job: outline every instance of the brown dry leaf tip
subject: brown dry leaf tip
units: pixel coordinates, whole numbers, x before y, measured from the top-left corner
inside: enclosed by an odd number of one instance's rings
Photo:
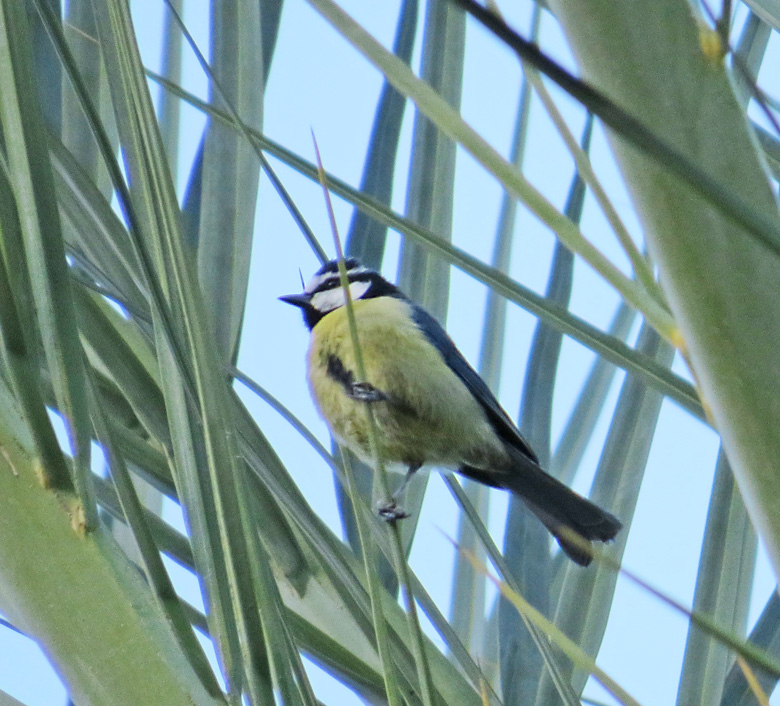
[[[712,64],[721,65],[723,59],[726,53],[720,32],[703,25],[699,27],[699,41],[702,52],[705,58]]]
[[[72,508],[70,512],[71,527],[78,536],[82,538],[86,536],[87,528],[87,524],[83,504],[77,501]]]

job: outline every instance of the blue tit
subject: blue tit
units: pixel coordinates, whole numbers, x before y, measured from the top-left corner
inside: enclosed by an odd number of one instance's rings
[[[300,294],[283,296],[281,300],[301,308],[305,322],[311,333],[308,355],[308,381],[315,404],[336,439],[370,465],[375,464],[369,444],[369,419],[364,406],[371,405],[376,426],[378,453],[385,464],[407,469],[407,479],[423,465],[449,469],[492,487],[507,489],[520,498],[548,529],[571,559],[584,566],[592,560],[591,541],[609,541],[615,537],[622,524],[614,517],[553,478],[539,466],[537,456],[476,371],[470,366],[437,321],[378,273],[364,267],[353,258],[345,261],[366,379],[357,378],[354,350],[345,305],[346,297],[335,260],[321,267]]]

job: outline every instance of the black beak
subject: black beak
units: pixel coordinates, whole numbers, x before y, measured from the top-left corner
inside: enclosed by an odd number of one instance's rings
[[[301,294],[297,294],[281,296],[280,295],[279,300],[301,308],[306,308],[310,304],[311,298],[310,294],[303,293]]]

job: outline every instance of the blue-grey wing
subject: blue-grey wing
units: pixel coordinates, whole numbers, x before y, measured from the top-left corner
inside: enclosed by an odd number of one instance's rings
[[[439,351],[446,363],[462,381],[482,407],[496,432],[503,440],[518,449],[537,464],[539,460],[511,419],[503,409],[484,381],[465,359],[446,332],[433,316],[417,305],[412,304],[412,314],[414,321],[430,342]]]

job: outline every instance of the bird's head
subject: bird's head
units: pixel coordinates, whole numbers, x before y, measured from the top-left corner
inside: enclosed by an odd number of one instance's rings
[[[337,260],[331,260],[323,265],[307,283],[303,293],[279,297],[280,300],[301,308],[306,324],[310,330],[327,314],[345,305],[346,295],[339,276]],[[355,258],[347,258],[345,262],[350,295],[353,301],[384,296],[403,297],[400,291],[377,272],[362,266]]]

